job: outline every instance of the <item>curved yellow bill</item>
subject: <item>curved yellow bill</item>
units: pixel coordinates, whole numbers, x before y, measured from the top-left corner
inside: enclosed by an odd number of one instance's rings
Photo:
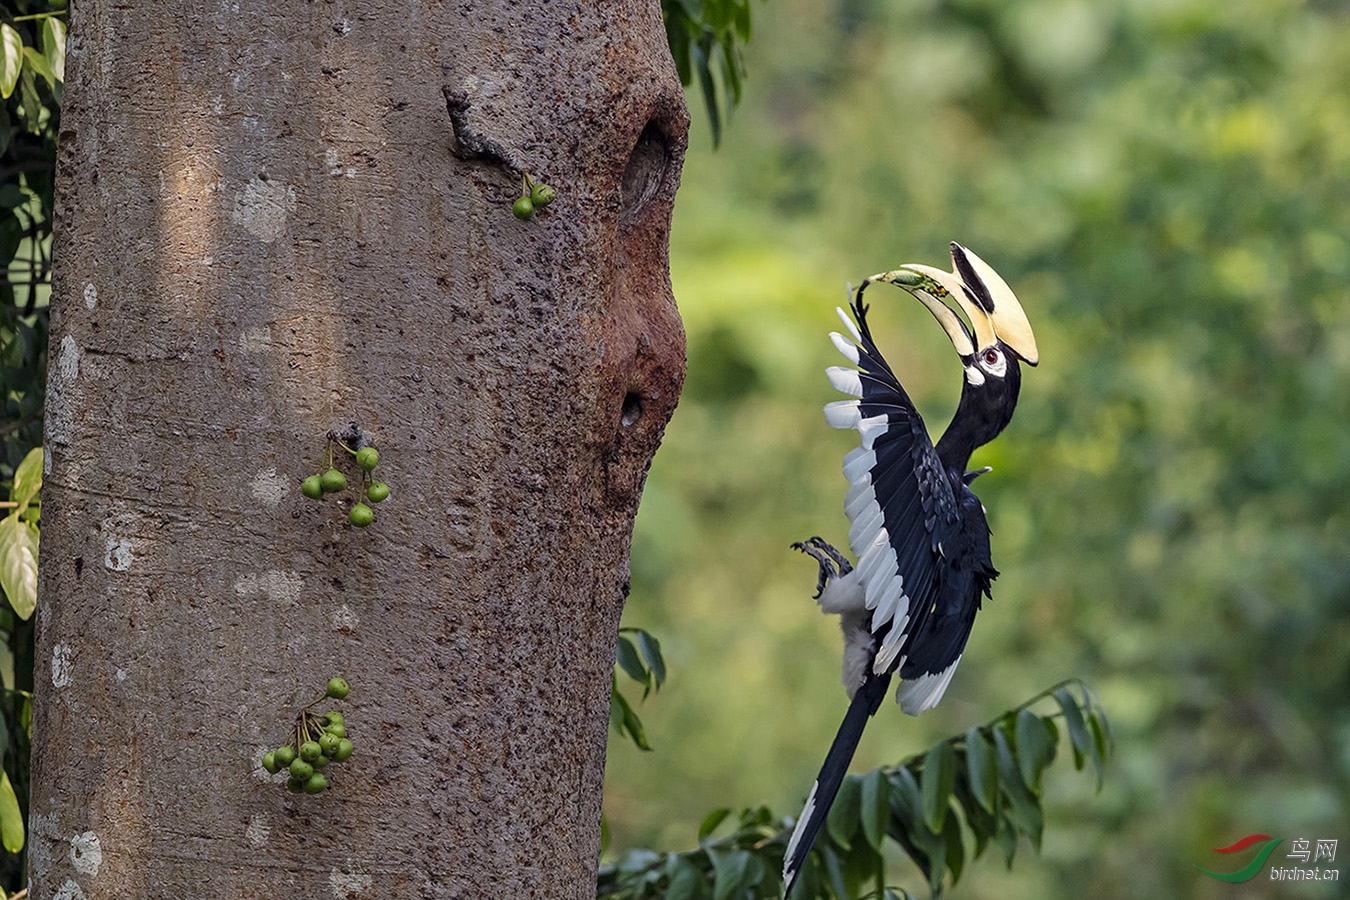
[[[951,242],[951,251],[955,274],[966,287],[969,300],[980,309],[996,337],[1032,367],[1038,364],[1039,358],[1033,332],[1024,312],[1012,290],[995,270],[975,254],[955,242]],[[976,317],[969,303],[961,302],[974,323]],[[985,346],[982,338],[981,349]]]
[[[976,255],[956,242],[952,242],[951,250],[954,267],[952,273],[922,264],[906,264],[899,269],[869,277],[862,282],[859,294],[871,283],[880,282],[893,284],[906,290],[922,302],[943,328],[959,355],[967,357],[1000,341],[1029,365],[1035,366],[1039,360],[1033,332],[1016,296],[996,271]],[[943,298],[950,296],[955,299],[970,321],[969,329]]]

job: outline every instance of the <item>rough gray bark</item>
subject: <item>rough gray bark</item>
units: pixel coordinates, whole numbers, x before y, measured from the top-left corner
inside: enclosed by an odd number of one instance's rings
[[[626,589],[629,534],[647,467],[678,396],[684,340],[669,286],[666,240],[688,122],[655,1],[368,4],[364,2],[80,0],[72,13],[60,163],[34,736],[30,869],[33,897],[593,897],[613,641]],[[283,741],[297,708],[338,672],[352,682],[346,726],[358,749],[321,796],[293,796],[259,767],[260,754]],[[347,526],[343,506],[303,499],[298,482],[315,470],[328,428],[355,419],[376,437],[391,495],[366,531]],[[532,223],[511,217],[523,169],[557,186],[558,200]]]

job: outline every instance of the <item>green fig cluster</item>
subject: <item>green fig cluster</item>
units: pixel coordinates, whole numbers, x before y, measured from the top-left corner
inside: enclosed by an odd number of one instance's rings
[[[262,759],[263,768],[271,774],[287,773],[286,788],[293,793],[317,794],[327,789],[328,779],[325,771],[331,763],[339,763],[348,759],[354,751],[354,744],[346,735],[344,715],[336,710],[318,714],[312,708],[327,699],[345,699],[350,689],[345,679],[335,677],[329,681],[325,693],[302,710],[285,744],[275,750],[264,753]]]
[[[544,182],[536,182],[527,171],[522,178],[521,194],[513,203],[513,215],[518,219],[524,221],[532,219],[536,213],[549,205],[556,197],[556,191],[554,187]]]
[[[359,474],[358,500],[348,510],[348,520],[353,526],[363,528],[370,525],[375,517],[370,504],[378,504],[389,497],[390,489],[386,483],[374,480],[372,473],[379,463],[380,455],[377,447],[367,444],[354,449],[347,442],[337,439],[330,434],[319,471],[303,480],[300,490],[305,497],[318,500],[329,494],[344,492],[348,486],[348,477],[335,466],[335,448],[341,448],[354,457]]]

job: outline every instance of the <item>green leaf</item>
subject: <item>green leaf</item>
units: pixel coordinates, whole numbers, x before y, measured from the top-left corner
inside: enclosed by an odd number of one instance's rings
[[[621,669],[633,680],[645,686],[648,682],[648,673],[642,662],[637,650],[631,640],[620,634],[617,643],[617,662]]]
[[[715,830],[727,817],[731,813],[731,809],[723,807],[712,811],[703,819],[698,828],[697,835],[698,842],[701,842],[712,834]]]
[[[667,864],[668,885],[663,900],[692,900],[700,894],[705,882],[702,872],[680,854],[672,854]]]
[[[782,883],[780,874],[781,870],[781,861],[778,866],[778,871],[771,873],[769,868],[757,853],[751,852],[750,859],[745,878],[745,889],[750,890],[767,883],[773,885],[773,893],[769,896],[777,897],[781,895]]]
[[[39,542],[38,529],[20,520],[15,514],[0,520],[0,583],[15,613],[24,620],[31,617],[36,607]]]
[[[16,659],[13,646],[0,640],[0,686],[5,690],[14,690],[16,685],[15,670]],[[0,761],[5,757],[3,749],[8,734],[0,723]],[[1,721],[4,714],[0,714]]]
[[[1006,867],[1011,870],[1017,848],[1017,834],[1014,826],[1007,818],[1001,818],[997,832],[995,832],[994,839],[1004,854]]]
[[[15,29],[8,24],[0,24],[0,98],[7,98],[12,95],[18,82],[23,54],[23,45],[21,37]]]
[[[22,206],[28,202],[31,196],[16,182],[10,181],[0,185],[0,208],[11,209]],[[14,364],[21,364],[21,359]]]
[[[1001,794],[1009,800],[1009,806],[1005,811],[1006,820],[1030,837],[1034,846],[1039,849],[1043,825],[1043,815],[1037,798],[1029,789],[1022,779],[1018,764],[1001,728],[994,728],[993,733]],[[1004,837],[1000,834],[997,838],[1002,846]]]
[[[690,19],[694,21],[700,21],[704,18],[701,0],[676,0],[684,14]]]
[[[618,733],[628,735],[640,749],[650,751],[651,747],[647,741],[643,724],[621,692],[617,691],[617,686],[612,683],[610,720],[612,725]]]
[[[953,815],[947,817],[943,830],[943,837],[945,844],[945,859],[946,867],[951,873],[953,886],[958,881],[963,871],[965,859],[965,851],[959,819]]]
[[[36,83],[32,67],[23,67],[20,73],[19,90],[24,117],[26,130],[33,134],[39,134],[41,130],[41,117],[44,107],[36,87]]]
[[[29,68],[47,81],[52,90],[55,90],[58,81],[47,58],[33,47],[25,46],[23,50],[24,60]]]
[[[851,896],[844,879],[843,869],[838,855],[833,846],[826,844],[821,851],[827,876],[836,896],[843,898]],[[801,897],[806,896],[799,890],[796,896]]]
[[[739,894],[750,880],[752,856],[747,850],[736,850],[725,854],[709,855],[713,859],[714,881],[713,900],[729,900]]]
[[[64,82],[65,76],[66,43],[67,31],[65,23],[55,16],[49,16],[43,19],[39,34],[42,50],[49,62],[50,67],[58,80]]]
[[[703,14],[700,20],[705,30],[717,32],[725,28],[729,18],[727,10],[730,0],[711,0],[703,6]]]
[[[0,841],[6,850],[16,854],[22,851],[25,843],[25,832],[24,821],[14,789],[7,773],[0,772]]]
[[[1089,713],[1088,722],[1089,730],[1091,731],[1096,752],[1093,757],[1096,772],[1097,790],[1100,791],[1104,783],[1105,773],[1105,763],[1110,753],[1111,745],[1109,726],[1105,724],[1105,719],[1097,712]]]
[[[690,68],[690,41],[687,29],[672,16],[666,23],[667,39],[676,67],[678,76],[682,85],[688,86],[693,78]]]
[[[931,749],[925,758],[921,774],[922,805],[925,825],[934,833],[941,833],[946,818],[955,775],[955,752],[951,745],[945,742]]]
[[[734,23],[736,32],[743,41],[749,41],[752,33],[751,12],[749,0],[737,3],[734,12]]]
[[[879,852],[885,836],[890,815],[889,790],[885,773],[880,769],[873,769],[861,778],[859,813],[863,832],[868,844]]]
[[[1054,746],[1040,717],[1024,708],[1018,711],[1015,727],[1015,735],[1018,765],[1022,780],[1034,794],[1039,795],[1043,768],[1053,757]]]
[[[916,863],[931,875],[934,868],[940,870],[945,868],[945,849],[942,836],[933,832],[918,818],[922,808],[921,787],[907,765],[891,771],[891,780],[893,803],[892,834]],[[942,872],[938,871],[937,880],[940,884]]]
[[[1081,770],[1087,758],[1093,756],[1095,749],[1092,737],[1076,699],[1066,687],[1055,688],[1054,696],[1064,716],[1074,754],[1075,769]]]
[[[972,793],[979,804],[989,813],[993,813],[997,794],[997,775],[995,762],[992,750],[988,742],[978,728],[972,727],[966,732],[966,753],[967,775]]]
[[[883,859],[880,853],[863,840],[854,841],[850,849],[842,856],[843,875],[848,897],[859,896],[865,884],[874,877],[879,868],[883,865]]]
[[[740,819],[741,828],[768,826],[774,824],[777,820],[772,811],[766,806],[762,805],[756,808],[743,810]]]
[[[11,515],[22,515],[29,504],[38,493],[42,484],[43,450],[40,446],[29,451],[16,469],[14,475],[12,488],[10,492],[10,500],[17,504]]]
[[[1092,718],[1098,722],[1101,733],[1101,738],[1099,746],[1104,762],[1112,755],[1114,744],[1114,737],[1110,723],[1106,716],[1105,711],[1098,705],[1094,705],[1091,709]]]
[[[645,729],[640,719],[621,695],[620,700],[624,708],[624,727],[639,749],[646,751],[652,750],[645,734]]]
[[[737,52],[732,34],[728,32],[723,37],[719,44],[722,67],[723,83],[730,96],[727,106],[728,115],[733,106],[740,101],[742,90],[740,75],[741,71],[741,62]]]
[[[825,826],[827,832],[834,842],[845,849],[850,847],[852,839],[860,825],[860,803],[862,778],[849,774],[842,782],[838,793],[827,815]]]
[[[710,125],[714,148],[720,144],[721,122],[714,78],[709,63],[708,50],[703,41],[691,44],[690,50],[695,72],[698,78]]]
[[[662,655],[659,641],[652,635],[643,629],[637,632],[639,650],[654,679],[654,686],[659,689],[666,679],[666,667]]]

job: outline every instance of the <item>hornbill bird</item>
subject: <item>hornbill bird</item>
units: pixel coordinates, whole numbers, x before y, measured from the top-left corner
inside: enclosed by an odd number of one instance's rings
[[[914,716],[938,704],[960,660],[976,614],[998,571],[992,566],[989,529],[983,507],[969,485],[988,468],[966,471],[973,450],[993,440],[1010,422],[1020,391],[1020,361],[1035,367],[1038,355],[1032,330],[1013,292],[997,273],[972,252],[952,242],[953,272],[915,264],[865,279],[850,302],[852,317],[837,310],[851,338],[831,332],[832,343],[853,367],[831,367],[826,371],[833,388],[855,399],[828,403],[824,412],[831,427],[858,430],[862,442],[844,457],[850,545],[859,562],[856,567],[819,536],[794,545],[820,564],[816,596],[824,613],[840,614],[845,640],[843,678],[851,703],[790,838],[784,864],[785,896],[791,891],[845,775],[866,724],[879,707],[895,674],[901,679],[895,697],[904,712]],[[935,446],[916,408],[874,342],[867,320],[863,291],[876,282],[898,285],[923,303],[945,330],[964,366],[964,382],[956,413]],[[946,301],[953,299],[969,320],[968,326]]]

